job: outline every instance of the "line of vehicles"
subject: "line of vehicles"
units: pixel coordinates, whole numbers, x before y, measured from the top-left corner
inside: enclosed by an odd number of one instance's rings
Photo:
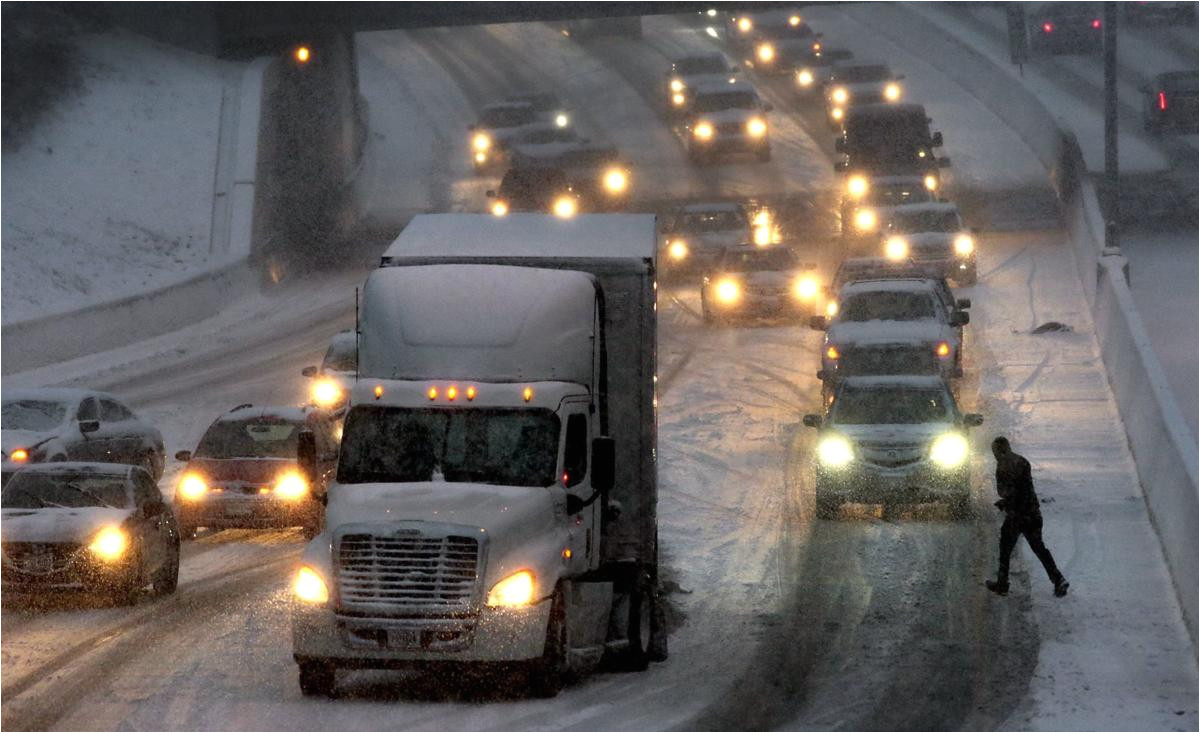
[[[698,288],[703,320],[716,327],[750,315],[776,317],[821,329],[822,411],[802,420],[819,431],[814,454],[818,517],[832,518],[844,502],[949,500],[958,514],[970,510],[970,446],[965,432],[982,418],[961,411],[956,398],[970,304],[947,285],[975,282],[975,241],[953,204],[940,199],[942,158],[923,108],[904,101],[898,73],[832,48],[792,10],[728,15],[729,48],[750,55],[741,67],[719,53],[678,58],[666,75],[664,107],[695,162],[744,153],[769,158],[768,108],[746,73],[790,75],[799,99],[821,104],[837,136],[844,190],[840,245],[848,255],[823,285],[812,248],[779,210],[758,201],[692,202],[656,216],[615,212],[628,207],[632,172],[613,148],[586,139],[558,97],[540,92],[488,106],[470,131],[467,148],[478,173],[504,172],[484,214],[423,214],[410,221],[365,280],[355,329],[334,334],[321,364],[305,368],[312,392],[303,406],[242,404],[214,419],[194,449],[174,454],[182,465],[172,507],[156,487],[165,462],[161,435],[109,394],[70,390],[4,392],[3,584],[6,592],[101,588],[130,603],[146,589],[172,593],[178,580],[180,543],[202,529],[301,527],[309,539],[292,580],[292,644],[301,690],[309,696],[333,693],[341,669],[481,664],[513,671],[536,695],[555,695],[569,679],[603,665],[635,671],[666,657],[666,632],[658,581],[656,319],[659,283],[674,279]]]

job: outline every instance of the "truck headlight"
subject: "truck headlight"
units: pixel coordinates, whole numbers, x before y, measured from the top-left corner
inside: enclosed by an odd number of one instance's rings
[[[491,146],[492,142],[490,136],[484,133],[476,133],[472,139],[472,145],[476,151],[481,152],[487,151]]]
[[[764,63],[770,63],[774,58],[776,53],[774,46],[768,43],[764,43],[759,45],[757,52],[759,60]]]
[[[800,69],[796,75],[796,80],[799,85],[803,87],[808,87],[812,85],[814,81],[814,76],[811,70],[807,69]]]
[[[819,287],[815,278],[809,275],[805,275],[797,278],[793,285],[793,293],[796,298],[805,301],[812,300],[818,293]]]
[[[324,604],[328,602],[329,598],[328,588],[325,582],[317,572],[308,566],[302,566],[298,571],[293,583],[293,592],[296,598],[303,602],[313,604]]]
[[[743,33],[747,33],[753,28],[753,24],[750,18],[744,17],[738,19],[737,24],[738,29]]]
[[[831,98],[837,105],[843,105],[847,103],[850,97],[848,90],[843,87],[837,87],[831,91]]]
[[[818,459],[823,466],[829,468],[841,468],[849,464],[854,458],[853,448],[849,440],[840,435],[827,435],[819,441],[817,448]]]
[[[565,128],[570,124],[570,120],[569,116],[565,113],[560,112],[555,115],[554,119],[556,127]]]
[[[930,446],[930,460],[942,468],[955,468],[962,465],[968,459],[969,447],[967,440],[960,433],[946,433],[937,437]]]
[[[939,185],[939,181],[937,177],[931,174],[926,174],[923,179],[924,186],[930,191],[936,191]]]
[[[10,460],[16,463],[24,463],[29,461],[30,457],[30,452],[24,448],[16,448],[9,456]]]
[[[731,278],[726,278],[721,280],[716,284],[714,292],[718,301],[724,304],[732,304],[737,302],[741,296],[741,286],[737,281]]]
[[[883,92],[884,98],[888,101],[895,101],[899,100],[902,94],[902,89],[900,85],[896,83],[888,83],[884,88]]]
[[[747,132],[752,137],[761,137],[765,135],[767,131],[767,124],[765,120],[758,117],[750,119],[747,123]]]
[[[297,500],[302,498],[308,494],[309,488],[307,480],[299,473],[294,471],[289,471],[279,476],[274,485],[274,494],[284,499],[291,500]]]
[[[971,254],[974,250],[975,245],[972,237],[964,234],[955,238],[954,243],[954,248],[956,253],[961,256],[966,256]]]
[[[861,208],[856,211],[854,217],[854,226],[860,232],[869,232],[875,230],[878,223],[877,216],[873,210],[869,208]]]
[[[341,403],[344,398],[344,391],[336,380],[326,377],[314,381],[310,389],[310,395],[314,403],[322,407],[328,408]]]
[[[621,193],[626,190],[628,183],[628,176],[623,170],[613,168],[605,173],[603,181],[604,187],[611,193]]]
[[[572,218],[577,213],[578,207],[577,203],[573,197],[564,195],[557,198],[553,204],[553,211],[554,215],[560,218]]]
[[[685,240],[673,240],[668,247],[668,255],[672,260],[679,261],[686,259],[689,254],[689,249]]]
[[[825,311],[827,318],[832,318],[837,315],[839,308],[838,304],[836,300],[831,300],[827,302],[825,307]]]
[[[204,479],[199,475],[195,473],[187,473],[182,478],[178,487],[178,494],[184,499],[190,501],[195,501],[201,499],[208,492],[208,486]]]
[[[670,91],[677,93],[681,92],[685,89],[685,85],[681,79],[675,78],[670,81]]]
[[[896,261],[901,261],[907,258],[909,253],[909,246],[907,242],[903,237],[895,236],[888,239],[885,244],[885,255],[889,260]]]
[[[847,193],[852,197],[858,199],[863,197],[868,191],[870,187],[869,181],[865,176],[856,174],[850,177],[847,182]]]
[[[88,547],[91,552],[103,560],[109,562],[115,561],[124,556],[129,543],[127,534],[116,526],[103,529],[95,536]]]
[[[705,122],[700,122],[695,127],[693,131],[695,137],[701,140],[708,140],[712,138],[714,133],[714,129],[711,123]]]
[[[535,588],[534,575],[530,570],[521,570],[497,582],[488,593],[487,605],[494,607],[511,607],[529,605],[534,599]]]

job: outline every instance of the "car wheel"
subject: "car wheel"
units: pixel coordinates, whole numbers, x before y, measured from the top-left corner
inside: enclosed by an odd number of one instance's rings
[[[333,695],[336,683],[336,667],[326,662],[306,660],[298,662],[299,672],[298,677],[301,693],[306,696],[319,696],[328,697]]]
[[[171,559],[161,568],[151,583],[156,594],[161,595],[171,595],[177,590],[180,560],[179,547],[180,546],[176,545]]]
[[[120,606],[131,606],[136,605],[140,597],[142,588],[144,584],[140,572],[133,577],[125,580],[115,587],[111,596],[114,604]],[[140,568],[141,561],[139,560],[133,563],[134,567]]]
[[[556,697],[565,685],[569,671],[567,653],[569,646],[565,599],[560,587],[554,594],[546,635],[546,639],[542,657],[532,662],[528,670],[528,687],[533,696],[543,698]]]

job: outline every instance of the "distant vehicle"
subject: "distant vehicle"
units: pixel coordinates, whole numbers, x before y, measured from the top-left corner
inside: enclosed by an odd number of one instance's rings
[[[20,389],[4,390],[0,420],[3,458],[2,479],[6,483],[15,471],[35,463],[70,461],[117,463],[142,466],[156,481],[162,475],[164,464],[164,448],[161,433],[110,394],[87,390],[63,388]]]
[[[835,171],[852,174],[846,179],[849,186],[855,175],[866,177],[912,175],[920,176],[928,190],[937,191],[941,186],[939,169],[950,165],[949,158],[935,156],[934,149],[943,145],[942,133],[930,131],[930,120],[923,105],[901,103],[897,104],[874,104],[850,108],[845,115],[840,136],[835,139],[835,148],[845,158],[833,164]]]
[[[833,316],[817,315],[809,319],[813,329],[826,331],[821,354],[823,367],[816,375],[823,383],[823,395],[830,399],[841,379],[851,376],[878,375],[934,375],[949,379],[962,376],[962,327],[969,322],[969,314],[955,308],[946,302],[937,281],[924,279],[889,279],[851,282],[841,287],[837,294],[837,307]]]
[[[529,126],[540,123],[543,119],[536,108],[527,102],[504,102],[485,106],[481,111],[478,121],[468,127],[473,164],[476,172],[481,173],[504,162],[507,158],[507,150],[509,143]]]
[[[492,199],[491,212],[498,217],[513,212],[555,213],[565,218],[576,215],[579,209],[578,197],[572,191],[566,172],[558,167],[539,164],[527,164],[519,161],[504,174],[498,189],[487,191],[487,196]]]
[[[939,276],[950,279],[961,285],[973,285],[977,277],[977,245],[973,231],[966,226],[956,205],[946,202],[907,204],[894,207],[882,225],[883,255],[894,261],[909,261],[938,272]]]
[[[357,336],[353,329],[340,331],[333,336],[320,366],[307,366],[302,371],[302,375],[313,379],[310,388],[310,403],[321,408],[334,411],[344,410],[351,389],[355,381],[357,369]]]
[[[1174,24],[1195,23],[1196,15],[1196,2],[1168,2],[1137,0],[1124,2],[1120,4],[1124,20],[1131,25],[1139,26],[1169,23]]]
[[[194,453],[180,450],[174,458],[187,463],[177,487],[175,501],[182,536],[189,539],[199,526],[213,529],[302,527],[312,537],[322,524],[326,487],[335,469],[339,448],[329,414],[316,408],[241,406],[221,415],[204,433]],[[315,445],[317,470],[312,475],[300,470],[300,435],[311,432]]]
[[[1143,117],[1145,129],[1150,132],[1178,131],[1183,132],[1196,132],[1200,110],[1198,104],[1198,74],[1195,70],[1163,73],[1158,75],[1148,84],[1139,88],[1143,95]]]
[[[144,586],[151,585],[156,593],[172,594],[177,588],[180,557],[180,533],[176,520],[150,474],[141,467],[98,463],[69,462],[29,466],[16,473],[0,493],[2,549],[2,583],[4,592],[43,593],[78,590],[103,592],[122,605],[135,604]]]
[[[509,144],[512,158],[551,157],[588,143],[587,139],[581,137],[573,126],[559,126],[551,122],[543,122],[526,128],[521,132],[513,137]]]
[[[792,38],[814,38],[820,35],[814,33],[804,20],[798,8],[786,8],[758,10],[751,12],[730,15],[727,20],[727,37],[735,48],[754,50],[762,41],[777,40]]]
[[[1097,53],[1103,50],[1103,10],[1100,3],[1086,2],[1049,2],[1028,12],[1030,47],[1035,54],[1050,54]]]
[[[677,273],[703,273],[713,266],[726,249],[749,241],[751,234],[751,220],[744,205],[730,202],[691,203],[675,210],[667,219],[664,229],[663,248],[659,258],[659,266],[664,272]]]
[[[554,92],[534,92],[510,96],[506,101],[513,103],[530,105],[543,123],[559,128],[571,128],[572,122],[570,111]]]
[[[667,72],[666,91],[672,111],[681,112],[689,106],[694,89],[728,82],[732,79],[736,80],[740,70],[729,62],[723,54],[717,52],[676,58]]]
[[[733,83],[719,84],[696,88],[689,110],[686,125],[688,157],[692,162],[706,162],[723,153],[751,152],[762,162],[769,161],[771,156],[769,127],[766,115],[773,108],[762,101],[753,85],[742,80]]]
[[[710,272],[704,277],[701,292],[702,315],[706,323],[726,321],[736,316],[801,316],[810,313],[821,289],[814,274],[815,264],[801,262],[794,252],[785,245],[760,246],[748,244],[726,249]]]
[[[832,47],[819,41],[811,45],[817,48],[805,52],[798,50],[792,54],[786,47],[780,50],[785,64],[790,66],[794,74],[794,79],[798,93],[803,96],[823,95],[828,84],[833,77],[833,72],[837,65],[846,63],[853,59],[853,53],[847,49]]]
[[[948,314],[958,310],[968,310],[971,306],[971,299],[956,297],[945,279],[938,276],[936,272],[910,261],[904,262],[897,262],[880,257],[857,257],[843,259],[837,268],[826,293],[835,297],[844,285],[852,282],[904,278],[913,278],[933,281],[936,295]],[[836,314],[836,300],[833,308],[827,309],[826,315],[830,317]]]
[[[570,194],[576,201],[580,211],[592,212],[622,210],[627,206],[631,191],[632,175],[629,166],[614,146],[587,141],[556,146],[545,146],[538,148],[522,148],[513,160],[515,166],[552,168],[563,172]]]
[[[970,450],[967,429],[982,424],[982,415],[961,412],[948,385],[936,376],[847,377],[839,386],[825,414],[805,414],[803,424],[819,430],[815,460],[815,493],[817,518],[835,519],[843,503],[911,504],[948,500],[953,514],[959,517],[971,515]]]
[[[899,83],[906,77],[893,71],[884,63],[860,61],[856,60],[833,65],[826,88],[826,103],[827,115],[833,129],[840,130],[849,109],[857,106],[879,104],[891,104],[901,102],[903,95],[903,86]]]
[[[869,176],[857,174],[848,178],[845,185],[841,206],[841,231],[845,236],[878,238],[880,228],[897,206],[916,203],[929,203],[938,201],[922,176]]]

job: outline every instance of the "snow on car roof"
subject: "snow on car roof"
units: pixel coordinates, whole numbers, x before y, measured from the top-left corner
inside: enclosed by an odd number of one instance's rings
[[[657,249],[655,219],[653,214],[586,214],[567,219],[544,214],[520,213],[499,217],[488,214],[447,213],[415,216],[383,255],[383,265],[402,264],[405,259],[434,257],[556,258],[580,257],[585,258],[646,259],[654,257]]]
[[[3,400],[7,402],[13,400],[41,400],[61,402],[74,402],[89,397],[98,397],[116,400],[114,396],[107,393],[77,388],[68,388],[47,387],[43,388],[7,389],[3,391]]]
[[[932,292],[936,286],[936,281],[931,279],[917,278],[896,278],[894,279],[877,279],[851,282],[844,285],[841,291],[842,297],[864,293],[879,292]]]
[[[23,472],[45,474],[76,474],[83,473],[113,476],[127,476],[133,467],[125,464],[89,462],[50,462],[48,463],[35,463],[29,464],[20,469]]]

